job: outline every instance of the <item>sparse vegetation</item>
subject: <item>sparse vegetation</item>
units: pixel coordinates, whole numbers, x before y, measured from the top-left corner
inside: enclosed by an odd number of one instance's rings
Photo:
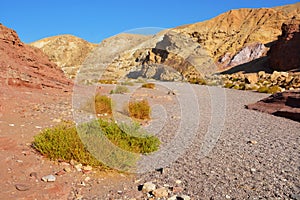
[[[111,79],[102,79],[98,81],[100,84],[117,84],[117,80]]]
[[[234,84],[232,83],[225,83],[224,87],[226,88],[230,88],[234,87]]]
[[[111,115],[112,113],[112,105],[113,103],[111,98],[107,96],[103,95],[102,95],[99,93],[97,93],[94,97],[89,100],[82,109],[83,110],[91,113],[100,114],[106,114]]]
[[[192,84],[207,85],[207,81],[205,79],[201,78],[191,78],[187,81]]]
[[[129,90],[126,86],[118,85],[113,91],[112,89],[110,93],[113,94],[122,94],[130,92],[129,91]]]
[[[130,81],[126,80],[127,81],[121,82],[121,85],[134,86],[134,83]]]
[[[93,166],[102,166],[102,164],[89,153],[84,146],[77,133],[76,128],[74,124],[70,122],[63,122],[63,123],[55,127],[43,130],[40,134],[34,137],[33,147],[39,151],[43,155],[47,157],[52,160],[62,159],[66,161],[75,160],[83,164],[87,164]]]
[[[259,88],[258,89],[257,91],[261,93],[269,93],[273,94],[279,92],[281,92],[281,88],[279,86],[275,85],[276,86],[269,86],[271,87],[263,86]]]
[[[145,83],[141,86],[144,88],[153,89],[155,88],[155,84],[153,83]]]
[[[128,108],[129,114],[129,116],[134,118],[136,119],[145,120],[150,119],[150,115],[151,111],[149,103],[147,100],[143,100],[139,101],[135,101],[129,102]]]
[[[106,113],[110,115],[112,114],[112,99],[109,97],[103,95],[97,94],[95,96],[95,108],[96,114],[102,114]]]
[[[61,159],[67,161],[74,160],[81,163],[86,165],[97,166],[104,168],[107,168],[92,155],[91,155],[82,142],[76,128],[75,124],[71,122],[65,122],[55,127],[43,130],[40,134],[34,137],[33,147],[37,150],[43,155],[47,157],[52,160]],[[158,138],[149,134],[140,131],[137,125],[132,126],[132,127],[125,124],[121,125],[126,128],[120,129],[118,125],[114,122],[110,122],[99,119],[96,124],[100,126],[104,134],[112,143],[125,150],[132,152],[145,154],[150,153],[157,150],[160,144],[160,142]],[[91,127],[92,122],[82,125],[84,129],[86,129],[89,134],[93,131]],[[123,130],[134,130],[136,133],[130,135],[124,132]]]

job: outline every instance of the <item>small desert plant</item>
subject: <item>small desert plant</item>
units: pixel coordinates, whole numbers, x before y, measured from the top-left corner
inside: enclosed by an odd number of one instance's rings
[[[227,83],[229,82],[225,83],[224,87],[226,88],[230,88],[234,87],[234,84],[232,83]]]
[[[126,80],[128,81],[121,82],[121,85],[134,86],[134,83],[130,81]]]
[[[43,155],[47,157],[52,160],[61,159],[66,161],[75,160],[81,163],[93,166],[98,166],[102,164],[89,153],[84,146],[77,133],[75,125],[71,122],[63,122],[63,123],[52,128],[45,129],[38,135],[34,137],[33,147],[39,151]]]
[[[98,81],[100,84],[117,84],[117,80],[111,79],[102,79]]]
[[[155,84],[153,83],[145,83],[141,86],[144,88],[153,89],[155,88]]]
[[[187,81],[192,84],[206,85],[207,83],[207,81],[205,79],[201,78],[191,78]]]
[[[102,95],[99,93],[97,93],[97,94],[87,101],[83,107],[81,109],[87,112],[98,114],[105,114],[111,115],[112,113],[112,103],[113,103],[111,98],[107,96],[103,95]]]
[[[258,89],[257,91],[261,93],[268,93],[269,88],[265,86],[263,86],[259,88]]]
[[[108,114],[112,114],[112,99],[109,97],[103,95],[97,94],[95,96],[95,110],[96,114],[102,114],[106,113]]]
[[[159,148],[160,142],[158,138],[147,133],[139,131],[139,127],[131,127],[125,124],[121,125],[126,129],[120,129],[118,125],[114,122],[110,122],[99,119],[99,120],[80,125],[82,130],[86,130],[86,132],[78,134],[75,124],[71,122],[65,122],[52,128],[45,129],[38,135],[34,137],[33,147],[43,155],[53,160],[62,159],[60,160],[69,161],[73,160],[86,165],[106,167],[88,151],[82,142],[82,136],[90,140],[98,137],[91,137],[102,134],[118,147],[127,151],[145,154],[155,151]],[[130,134],[130,135],[122,130],[135,130],[136,132],[134,135]],[[95,131],[95,125],[101,127],[101,133]]]
[[[281,92],[281,88],[280,87],[275,85],[276,86],[271,86],[269,87],[263,86],[259,88],[258,89],[257,91],[261,93],[269,93],[273,94],[279,92]]]
[[[135,82],[138,83],[145,83],[146,81],[142,78],[139,77],[138,80],[137,78]]]
[[[126,86],[122,86],[118,85],[113,91],[112,89],[110,93],[113,94],[122,94],[130,92],[129,91],[129,90]]]
[[[271,86],[269,89],[268,93],[275,94],[273,93],[281,92],[281,88],[279,86],[275,85],[276,86]]]
[[[133,101],[129,102],[128,108],[129,114],[129,116],[134,118],[136,119],[145,120],[150,119],[150,113],[151,111],[149,103],[147,100],[143,100],[139,101]]]

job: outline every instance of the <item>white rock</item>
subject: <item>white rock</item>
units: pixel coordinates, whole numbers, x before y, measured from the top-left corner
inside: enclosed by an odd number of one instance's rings
[[[143,186],[142,190],[143,192],[147,192],[147,193],[152,191],[156,189],[156,185],[151,182],[146,182]]]
[[[81,163],[74,166],[77,171],[82,171],[82,164]]]
[[[177,184],[181,184],[183,182],[180,180],[176,180],[175,183]]]
[[[56,118],[52,120],[54,122],[59,123],[63,120]]]
[[[188,197],[190,196],[184,195],[179,196],[184,200],[190,200],[192,198]]]
[[[47,182],[54,182],[56,179],[57,178],[53,175],[46,175],[48,176],[43,176],[42,179],[42,181]]]
[[[85,166],[81,169],[85,170],[90,171],[92,170],[92,167],[88,165],[86,166]]]
[[[16,125],[14,124],[9,124],[10,127],[14,127]]]
[[[166,200],[177,200],[177,195],[175,195],[171,197]]]

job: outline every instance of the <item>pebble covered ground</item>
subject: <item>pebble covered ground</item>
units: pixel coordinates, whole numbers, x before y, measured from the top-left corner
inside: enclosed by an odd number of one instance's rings
[[[290,120],[246,109],[243,106],[257,101],[269,95],[246,91],[242,91],[195,85],[194,89],[199,103],[199,128],[190,144],[183,146],[186,150],[177,160],[160,169],[134,175],[110,173],[98,173],[92,169],[87,170],[88,166],[82,166],[78,163],[53,162],[43,158],[31,149],[30,144],[32,138],[40,129],[58,123],[64,118],[71,119],[71,108],[70,95],[54,96],[44,95],[45,99],[41,99],[42,94],[36,97],[34,93],[24,93],[24,97],[19,100],[23,105],[15,101],[9,108],[9,97],[7,92],[1,100],[12,113],[3,115],[0,122],[1,128],[1,175],[3,182],[3,189],[0,193],[0,199],[14,198],[19,199],[43,199],[47,198],[58,199],[189,199],[300,199],[300,123]],[[167,117],[163,128],[157,135],[165,145],[171,141],[180,125],[183,115],[176,99],[185,91],[174,91],[175,95],[159,88],[149,93],[152,103],[161,103],[165,105],[165,115],[155,116],[152,123],[157,122],[156,118]],[[206,133],[214,133],[216,143],[211,143],[212,150],[203,147],[205,139],[210,139]],[[195,122],[191,119],[197,118],[197,113],[191,112],[189,121]],[[219,137],[217,130],[211,128],[222,127]],[[195,126],[189,126],[191,130],[195,130]],[[35,98],[40,99],[37,104]],[[29,106],[24,106],[27,101]],[[187,135],[191,134],[186,129]],[[181,143],[176,143],[179,147]],[[225,115],[222,114],[225,109]]]
[[[245,109],[244,105],[255,102],[269,95],[245,91],[241,91],[225,89],[215,87],[195,86],[196,93],[200,101],[200,119],[199,131],[193,141],[193,143],[184,154],[178,160],[161,170],[153,171],[138,175],[137,179],[140,184],[152,182],[159,188],[163,187],[168,189],[169,195],[161,199],[167,199],[177,194],[179,199],[183,199],[179,195],[187,195],[193,199],[300,199],[300,193],[300,124],[297,122],[263,113]],[[201,147],[211,122],[211,117],[220,117],[219,115],[222,111],[222,106],[226,107],[226,113],[224,117],[224,125],[219,138],[211,152],[205,157],[201,156]],[[225,99],[217,99],[209,94],[226,93],[226,102],[220,102]],[[211,116],[211,101],[215,103],[217,110],[213,114],[217,116]],[[163,138],[168,136],[170,129],[162,131],[159,137]],[[172,125],[177,128],[177,122]],[[173,127],[170,123],[167,127]],[[150,194],[147,198],[151,198]]]

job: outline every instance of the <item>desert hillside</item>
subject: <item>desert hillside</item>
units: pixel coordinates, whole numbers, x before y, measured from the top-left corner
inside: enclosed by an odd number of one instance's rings
[[[281,33],[281,27],[283,23],[289,21],[293,18],[300,21],[300,3],[296,3],[296,4],[272,8],[248,9],[231,10],[207,21],[197,23],[174,28],[177,30],[186,34],[188,34],[195,38],[208,52],[223,68],[241,63],[231,63],[237,53],[248,46],[254,50],[251,51],[256,51],[257,56],[252,58],[260,57],[267,52],[266,48],[260,45],[252,46],[255,44],[264,44],[267,48]],[[250,50],[249,55],[250,57],[251,52]]]
[[[45,54],[39,49],[25,44],[21,42],[17,34],[14,30],[8,28],[1,24],[0,25],[0,48],[1,52],[0,57],[0,82],[2,86],[24,87],[37,88],[42,88],[49,87],[54,88],[67,89],[71,83],[65,76],[61,69],[55,64],[51,62]]]
[[[266,56],[269,48],[277,38],[282,33],[281,28],[282,24],[300,20],[300,3],[272,8],[246,9],[231,10],[216,17],[206,21],[188,25],[185,25],[171,29],[173,31],[179,33],[184,37],[190,37],[205,50],[212,60],[216,63],[219,70],[228,69],[251,61]],[[61,67],[68,76],[73,77],[87,56],[96,46],[96,45],[71,35],[61,35],[40,40],[31,44],[31,45],[42,49],[45,54],[48,55],[49,59]],[[129,42],[136,41],[138,45],[147,39],[140,35],[122,34],[105,40],[99,45],[114,44],[118,44],[118,42],[126,40]],[[142,54],[149,54],[150,57],[157,57],[159,61],[156,61],[156,64],[173,64],[168,62],[162,63],[166,59],[161,59],[160,53],[156,52],[149,53],[145,52],[138,52],[134,54],[130,54],[132,60],[139,60],[138,56]],[[128,59],[128,54],[124,53],[121,57],[120,65],[126,65],[135,66],[141,63],[133,64]],[[165,35],[167,31],[164,31],[158,35]],[[258,65],[266,65],[264,60]],[[177,65],[182,65],[181,60]],[[126,67],[129,71],[133,68]],[[126,59],[126,63],[121,61]],[[117,74],[118,70],[114,69],[114,70]]]
[[[47,38],[42,39],[32,43],[30,45],[41,49],[48,56],[50,60],[60,66],[63,70],[69,77],[73,77],[76,73],[79,67],[84,61],[87,56],[97,45],[88,42],[82,39],[75,36],[69,35],[58,35],[60,36],[55,36]]]

